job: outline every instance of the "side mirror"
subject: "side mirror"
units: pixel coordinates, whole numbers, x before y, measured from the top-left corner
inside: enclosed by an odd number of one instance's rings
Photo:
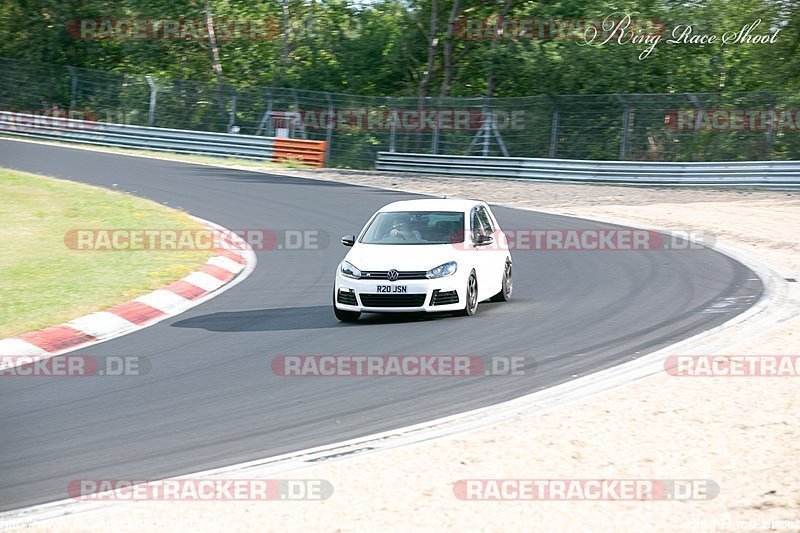
[[[490,235],[478,235],[477,239],[475,241],[475,245],[478,246],[482,246],[489,245],[493,243],[493,237]]]
[[[341,238],[341,244],[347,247],[351,247],[354,245],[355,241],[355,236],[353,235],[346,235]]]

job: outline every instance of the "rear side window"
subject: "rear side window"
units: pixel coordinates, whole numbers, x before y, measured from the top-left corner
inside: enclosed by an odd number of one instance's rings
[[[494,232],[494,229],[492,224],[491,219],[485,207],[481,206],[477,206],[476,209],[479,218],[485,230],[490,234]]]
[[[485,211],[481,206],[477,206],[472,209],[470,217],[471,225],[472,240],[475,241],[481,236],[491,235],[492,231],[492,227],[490,222],[488,222],[488,216]],[[480,213],[483,209],[483,215]]]

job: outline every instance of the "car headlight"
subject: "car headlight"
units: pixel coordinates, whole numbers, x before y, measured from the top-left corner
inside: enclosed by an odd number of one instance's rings
[[[453,274],[457,271],[457,263],[454,261],[450,261],[427,271],[426,276],[428,279],[432,279],[444,277],[449,276]]]
[[[340,268],[340,272],[343,276],[354,279],[360,279],[361,275],[361,271],[353,265],[346,261],[342,261]]]

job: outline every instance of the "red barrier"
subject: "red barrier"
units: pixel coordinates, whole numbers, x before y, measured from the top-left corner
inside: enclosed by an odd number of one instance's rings
[[[322,168],[324,165],[327,142],[323,141],[316,141],[279,138],[274,140],[274,154],[272,160],[276,162],[289,161],[297,161],[304,165]]]

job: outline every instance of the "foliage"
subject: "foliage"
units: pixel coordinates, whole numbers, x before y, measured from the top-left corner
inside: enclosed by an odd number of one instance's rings
[[[0,56],[49,63],[160,76],[164,78],[216,82],[209,39],[78,40],[66,30],[70,22],[80,18],[203,19],[207,7],[217,19],[271,20],[275,30],[266,39],[218,40],[220,66],[224,81],[240,87],[264,85],[368,95],[492,96],[673,92],[712,92],[797,89],[800,84],[800,6],[789,0],[715,0],[687,2],[674,0],[562,0],[554,2],[515,0],[383,0],[361,3],[344,0],[147,0],[4,0],[0,5]],[[781,30],[773,44],[668,44],[666,34],[647,58],[638,59],[646,45],[609,43],[603,46],[579,46],[580,39],[466,39],[457,29],[465,19],[507,18],[570,19],[599,18],[622,14],[664,21],[667,33],[677,25],[692,25],[694,34],[718,34],[737,30],[761,17],[763,21],[755,34]]]

